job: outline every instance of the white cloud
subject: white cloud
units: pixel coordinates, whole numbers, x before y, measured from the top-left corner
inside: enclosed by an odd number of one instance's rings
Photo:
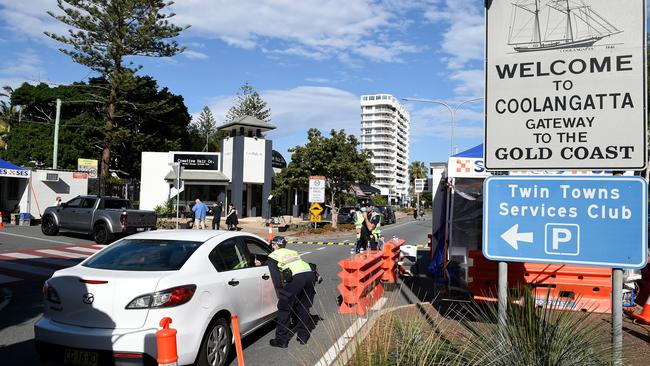
[[[304,0],[298,1],[276,0],[263,0],[243,2],[239,0],[204,1],[200,0],[184,0],[175,3],[172,8],[177,15],[173,20],[178,24],[192,24],[188,32],[193,35],[219,39],[231,45],[247,49],[262,48],[265,52],[299,56],[318,60],[327,59],[350,53],[376,61],[389,62],[398,62],[397,53],[410,53],[420,51],[414,46],[386,38],[387,31],[403,26],[398,16],[414,6],[400,5],[391,0],[378,1],[366,0]],[[269,45],[270,41],[279,41],[280,45]],[[366,45],[358,48],[359,43]]]
[[[67,26],[48,15],[46,11],[52,11],[55,13],[60,13],[55,1],[49,0],[31,0],[27,1],[5,0],[0,0],[0,12],[5,28],[12,33],[13,38],[26,36],[37,39],[48,39],[42,32],[49,31],[58,34],[67,34]],[[6,32],[4,37],[8,37]]]
[[[278,147],[286,158],[290,158],[285,149],[305,143],[307,130],[313,127],[320,129],[324,134],[328,134],[331,129],[345,129],[348,134],[359,135],[360,125],[360,115],[359,96],[353,94],[344,90],[328,87],[301,86],[286,90],[267,90],[258,92],[271,110],[272,122],[278,128],[270,132],[269,136],[274,142],[274,148]],[[208,104],[218,121],[224,121],[228,109],[234,104],[235,96],[218,96]],[[195,116],[200,112],[196,111]]]
[[[448,67],[455,69],[464,67],[467,62],[479,60],[483,60],[484,32],[484,26],[483,7],[477,0],[445,0],[443,6],[442,4],[432,7],[425,13],[425,17],[434,22],[447,22],[449,25],[443,35],[442,51],[451,56],[448,60]]]
[[[182,54],[182,55],[191,60],[205,60],[209,58],[207,54],[200,52],[192,50],[185,50]]]
[[[0,86],[4,86],[7,85],[15,88],[19,86],[24,82],[35,83],[41,80],[45,80],[47,73],[42,65],[42,61],[36,52],[29,49],[18,54],[8,55],[1,60],[0,61]]]

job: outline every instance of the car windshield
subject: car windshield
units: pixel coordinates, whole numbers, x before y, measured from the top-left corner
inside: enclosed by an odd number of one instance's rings
[[[349,207],[343,207],[339,210],[339,214],[344,215],[346,215],[350,213],[351,208]]]
[[[83,264],[86,267],[98,269],[133,271],[170,271],[179,270],[193,253],[203,242],[176,240],[127,239],[126,239],[108,247],[97,255]]]

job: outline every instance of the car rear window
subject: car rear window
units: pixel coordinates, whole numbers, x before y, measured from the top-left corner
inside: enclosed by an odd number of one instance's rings
[[[100,208],[109,209],[130,209],[131,205],[129,200],[115,199],[105,199],[101,205],[100,203]]]
[[[350,213],[351,208],[342,207],[339,211],[339,214],[341,214],[345,215]]]
[[[194,241],[170,240],[130,239],[125,239],[108,247],[82,265],[86,267],[99,269],[133,271],[170,271],[179,270],[193,253],[203,243]]]

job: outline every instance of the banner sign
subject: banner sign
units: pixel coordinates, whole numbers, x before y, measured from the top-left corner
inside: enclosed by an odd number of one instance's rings
[[[88,173],[87,178],[97,178],[98,176],[98,160],[90,159],[86,159],[80,158],[79,157],[78,162],[77,170],[81,172],[86,172]]]
[[[646,166],[647,143],[646,86],[646,0],[575,0],[565,1],[515,0],[490,2],[486,18],[485,165],[488,170],[571,169],[590,169],[641,170]]]
[[[179,162],[182,167],[187,170],[212,170],[219,171],[219,158],[220,154],[197,154],[175,153],[173,156],[173,162]]]

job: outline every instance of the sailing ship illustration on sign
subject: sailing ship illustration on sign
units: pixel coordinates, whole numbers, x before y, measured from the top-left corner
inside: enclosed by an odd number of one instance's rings
[[[551,0],[546,2],[538,0],[520,0],[512,3],[512,15],[510,24],[508,44],[518,52],[526,52],[567,49],[573,48],[590,47],[602,39],[622,32],[608,21],[596,12],[582,0]]]

